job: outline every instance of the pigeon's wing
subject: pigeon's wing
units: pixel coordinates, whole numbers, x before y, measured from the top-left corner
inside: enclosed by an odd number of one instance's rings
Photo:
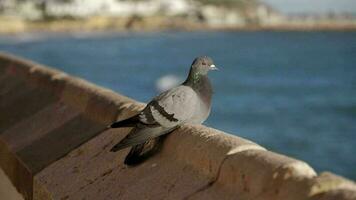
[[[174,130],[180,125],[185,122],[189,121],[192,117],[194,115],[197,104],[197,95],[193,89],[189,87],[185,86],[179,86],[161,94],[153,99],[139,115],[138,117],[140,122],[131,131],[125,138],[112,148],[112,151],[117,151],[127,147],[136,145],[141,144],[148,140],[168,133]]]
[[[158,96],[153,99],[147,106],[142,113],[143,117],[142,118],[148,119],[152,119],[161,126],[169,128],[178,126],[192,118],[195,112],[199,102],[198,97],[195,91],[190,87],[182,85],[165,92]]]
[[[187,86],[179,86],[161,94],[153,99],[138,116],[140,122],[144,124],[152,125],[157,124],[166,127],[174,127],[183,123],[190,119],[194,115],[196,108],[198,104],[198,98],[196,92],[191,88]]]
[[[111,128],[126,127],[130,127],[134,126],[138,123],[149,125],[161,125],[167,127],[173,127],[185,122],[190,119],[193,115],[197,105],[198,99],[197,95],[193,89],[187,86],[179,86],[161,94],[153,99],[139,114],[127,119],[115,122],[110,126]]]
[[[124,162],[126,165],[133,166],[137,165],[143,162],[147,159],[161,150],[164,141],[167,135],[163,135],[146,141],[144,143],[133,146],[128,154],[125,159]]]
[[[174,130],[177,127],[170,128],[166,128],[158,125],[154,126],[149,126],[141,124],[140,123],[137,127],[133,128],[129,134],[122,140],[111,149],[111,151],[115,152],[122,149],[132,146],[141,144],[148,140],[149,140],[168,133]]]

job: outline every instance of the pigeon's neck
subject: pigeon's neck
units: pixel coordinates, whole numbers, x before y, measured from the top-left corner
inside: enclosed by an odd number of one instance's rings
[[[207,106],[210,106],[211,98],[213,92],[212,91],[212,87],[208,77],[207,74],[203,74],[195,72],[192,70],[191,70],[186,81],[183,84],[192,88],[197,93]]]
[[[205,81],[203,80],[206,79],[207,79],[207,73],[200,72],[196,70],[191,67],[189,73],[189,74],[185,82],[183,83],[186,85],[193,86],[197,86]]]

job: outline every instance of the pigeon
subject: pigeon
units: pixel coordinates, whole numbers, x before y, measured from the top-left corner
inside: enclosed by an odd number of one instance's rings
[[[143,110],[136,115],[124,120],[115,122],[110,125],[110,128],[133,127],[127,136],[114,146],[110,151],[115,152],[125,148],[132,147],[125,159],[124,164],[129,165],[135,165],[140,163],[147,159],[159,149],[166,135],[184,124],[201,124],[208,118],[211,108],[211,100],[213,92],[211,84],[208,78],[208,72],[212,70],[218,70],[211,58],[206,56],[196,57],[190,67],[189,75],[186,80],[180,85],[162,93],[151,100]]]

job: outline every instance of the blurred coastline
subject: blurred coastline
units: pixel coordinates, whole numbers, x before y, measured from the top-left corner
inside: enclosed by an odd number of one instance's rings
[[[100,1],[90,0],[0,0],[0,34],[8,34],[28,32],[74,32],[107,31],[137,31],[188,30],[304,30],[356,30],[356,16],[349,13],[301,14],[297,15],[287,15],[280,12],[271,6],[256,0],[177,0],[173,1],[165,0],[104,0]]]

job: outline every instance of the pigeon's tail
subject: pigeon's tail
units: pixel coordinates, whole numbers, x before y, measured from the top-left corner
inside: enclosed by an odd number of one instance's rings
[[[115,122],[110,125],[110,128],[114,128],[127,127],[134,127],[139,121],[139,119],[138,115],[136,115],[127,119]]]
[[[142,144],[149,140],[168,133],[174,130],[176,128],[165,128],[161,126],[146,126],[141,124],[141,126],[138,126],[131,130],[131,132],[111,149],[112,153],[128,147],[137,145]]]
[[[137,165],[141,163],[161,150],[163,142],[166,136],[167,135],[163,135],[149,140],[141,144],[133,146],[128,154],[125,159],[124,164],[128,165],[129,166],[133,166]]]

